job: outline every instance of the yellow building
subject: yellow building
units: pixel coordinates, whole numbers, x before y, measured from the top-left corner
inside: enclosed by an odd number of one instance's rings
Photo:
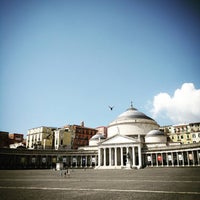
[[[74,137],[73,131],[72,131],[68,128],[61,128],[56,130],[55,131],[55,146],[54,146],[56,150],[61,149],[70,149],[72,148],[72,144]]]
[[[50,149],[54,148],[54,131],[58,128],[53,127],[49,127],[41,126],[42,127],[33,128],[28,130],[27,137],[26,147],[29,149]]]
[[[171,141],[176,142],[180,142],[182,144],[188,144],[192,143],[191,137],[191,133],[173,133],[175,134],[170,134],[169,137]]]
[[[179,125],[165,126],[161,127],[161,128],[167,135],[169,140],[173,142],[178,142],[182,144],[187,144],[196,143],[200,142],[200,122],[196,123],[192,123]]]

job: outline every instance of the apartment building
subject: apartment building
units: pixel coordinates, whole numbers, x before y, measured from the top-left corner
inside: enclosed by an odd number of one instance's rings
[[[93,128],[85,127],[84,122],[81,122],[81,125],[67,125],[63,128],[67,128],[68,130],[71,134],[72,139],[71,142],[71,146],[72,144],[71,148],[74,149],[78,149],[78,148],[83,146],[87,146],[89,145],[89,141],[91,137],[95,135],[95,134],[99,131]]]
[[[74,137],[74,133],[72,129],[71,131],[70,129],[66,127],[67,128],[61,128],[54,131],[55,133],[54,138],[55,136],[55,142],[54,146],[55,150],[68,149],[72,149],[72,145]]]
[[[42,126],[43,127],[33,128],[28,130],[26,146],[29,149],[54,149],[58,150],[67,149],[77,149],[80,147],[89,145],[89,140],[92,136],[96,134],[98,130],[84,126],[84,122],[80,122],[82,123],[79,125],[67,125],[61,128],[52,127],[48,127]]]
[[[58,128],[54,127],[50,127],[42,126],[41,127],[33,128],[28,130],[27,136],[26,147],[29,149],[53,149],[54,147],[54,131]]]
[[[168,140],[170,140],[173,142],[179,142],[182,144],[187,144],[196,143],[200,142],[200,122],[196,122],[198,123],[180,124],[178,125],[164,126],[159,129],[161,129],[165,132],[168,137]]]

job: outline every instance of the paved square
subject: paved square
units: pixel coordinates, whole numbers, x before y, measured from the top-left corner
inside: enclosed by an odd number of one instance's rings
[[[0,170],[0,190],[1,200],[18,200],[25,199],[38,200],[73,199],[80,200],[78,199],[90,200],[109,199],[119,200],[134,199],[145,200],[143,199],[152,200],[160,199],[165,200],[169,199],[178,200],[176,199],[185,200],[200,200],[200,168],[145,168],[147,169],[135,170],[97,170],[89,169],[85,170],[81,169],[70,169],[70,175],[65,176],[64,172],[57,171],[49,170]]]

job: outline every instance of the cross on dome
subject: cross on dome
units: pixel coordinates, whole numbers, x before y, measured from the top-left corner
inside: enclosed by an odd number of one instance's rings
[[[131,101],[131,108],[133,108],[133,101]]]
[[[133,107],[133,101],[131,101],[130,109],[129,107],[127,110],[137,110],[137,109]]]

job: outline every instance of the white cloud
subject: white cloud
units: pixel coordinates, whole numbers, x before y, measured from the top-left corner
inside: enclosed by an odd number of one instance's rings
[[[151,110],[155,119],[164,118],[169,118],[174,124],[179,123],[184,123],[195,122],[200,121],[200,89],[196,89],[193,83],[184,83],[180,89],[175,90],[174,94],[172,97],[167,93],[159,93],[158,95],[154,96],[153,105],[153,109]]]

